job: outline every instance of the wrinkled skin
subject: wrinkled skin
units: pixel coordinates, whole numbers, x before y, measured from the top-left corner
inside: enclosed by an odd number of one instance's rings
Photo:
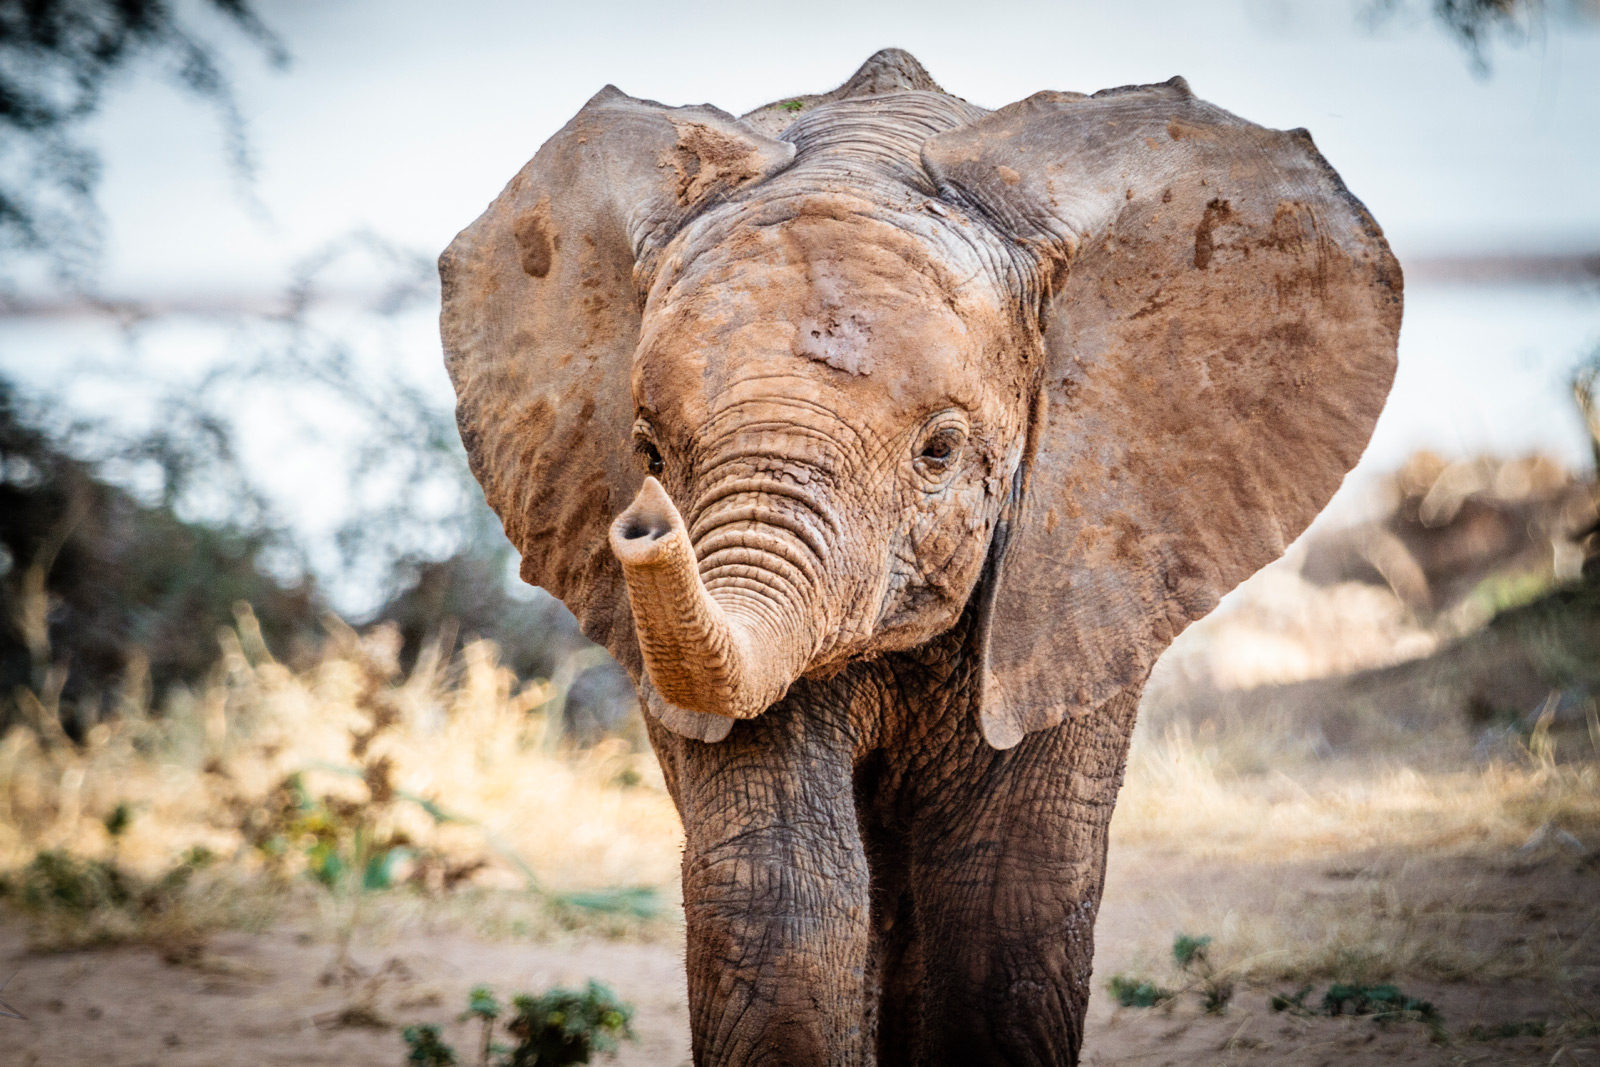
[[[556,136],[442,258],[445,345],[473,469],[524,557],[523,577],[552,589],[633,675],[686,837],[683,874],[691,1023],[697,1064],[1071,1064],[1079,1060],[1110,817],[1144,678],[1164,645],[1305,527],[1361,452],[1392,378],[1401,280],[1379,230],[1300,133],[1265,131],[1194,99],[1180,82],[1097,95],[1043,94],[993,114],[943,94],[911,56],[889,50],[835,92],[733,118],[709,108],[671,109],[606,90]]]

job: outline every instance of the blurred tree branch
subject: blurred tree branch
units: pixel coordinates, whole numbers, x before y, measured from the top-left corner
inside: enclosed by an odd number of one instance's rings
[[[275,67],[287,65],[288,51],[257,15],[250,0],[195,0],[177,5],[164,0],[0,0],[0,255],[14,268],[23,261],[42,267],[56,284],[84,291],[101,245],[101,219],[95,198],[100,172],[99,154],[78,136],[82,124],[99,109],[113,80],[142,62],[156,62],[182,91],[212,106],[222,121],[229,163],[236,177],[246,186],[255,171],[243,120],[217,50],[197,30],[206,11],[261,50]],[[16,278],[0,275],[0,291],[16,284]]]
[[[1492,73],[1489,58],[1489,46],[1497,38],[1515,46],[1525,44],[1545,33],[1551,25],[1600,15],[1600,4],[1593,0],[1434,0],[1373,0],[1364,12],[1364,21],[1374,27],[1425,8],[1429,17],[1450,35],[1466,54],[1470,70],[1477,78],[1486,78]]]

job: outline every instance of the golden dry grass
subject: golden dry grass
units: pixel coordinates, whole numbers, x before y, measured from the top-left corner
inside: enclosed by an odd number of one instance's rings
[[[1233,977],[1256,984],[1407,979],[1492,982],[1528,980],[1559,992],[1576,969],[1600,957],[1600,901],[1592,893],[1594,857],[1600,853],[1600,762],[1593,738],[1568,736],[1569,758],[1558,762],[1550,739],[1537,736],[1519,760],[1428,772],[1406,767],[1379,753],[1326,765],[1304,760],[1264,775],[1230,771],[1235,760],[1252,765],[1248,740],[1225,735],[1200,744],[1182,724],[1169,724],[1160,736],[1137,735],[1112,828],[1112,875],[1108,891],[1135,899],[1142,922],[1124,966],[1171,979],[1167,950],[1176,931],[1214,936],[1214,957]]]
[[[1545,825],[1582,836],[1600,830],[1600,760],[1587,757],[1564,763],[1530,754],[1521,763],[1494,762],[1452,770],[1424,772],[1394,763],[1382,754],[1323,767],[1311,761],[1280,761],[1280,768],[1264,774],[1241,774],[1229,769],[1236,761],[1255,766],[1246,742],[1225,736],[1200,744],[1183,724],[1170,724],[1159,738],[1137,733],[1112,826],[1114,842],[1175,848],[1193,856],[1251,861],[1328,858],[1377,848],[1439,853],[1500,850],[1519,847]]]
[[[1518,760],[1424,772],[1381,752],[1329,766],[1306,755],[1291,719],[1271,725],[1227,721],[1197,730],[1175,713],[1137,733],[1113,827],[1113,890],[1138,892],[1140,863],[1164,867],[1149,883],[1172,886],[1171,865],[1196,864],[1237,878],[1146,901],[1145,954],[1159,963],[1175,930],[1216,935],[1218,957],[1246,980],[1392,975],[1535,977],[1556,972],[1575,949],[1563,936],[1506,946],[1473,933],[1494,910],[1440,864],[1462,856],[1496,863],[1533,861],[1518,850],[1541,831],[1565,830],[1592,851],[1600,844],[1600,762],[1588,737],[1559,761],[1546,740]],[[333,939],[355,922],[346,901],[295,875],[305,862],[294,853],[277,876],[241,830],[242,817],[296,771],[312,793],[361,797],[350,741],[371,722],[361,696],[369,659],[392,652],[392,634],[338,635],[320,662],[298,673],[271,658],[246,614],[237,630],[223,635],[221,663],[208,684],[151,714],[136,678],[121,697],[120,714],[75,746],[37,716],[38,728],[16,726],[0,743],[0,872],[19,870],[43,849],[116,860],[151,876],[192,846],[205,845],[225,861],[198,876],[187,910],[154,917],[100,916],[88,930],[56,931],[45,940],[58,945],[110,938],[172,939],[220,925],[260,926],[289,911],[301,927]],[[385,683],[384,698],[399,720],[376,736],[364,760],[388,760],[390,781],[405,796],[425,799],[460,819],[438,824],[416,803],[401,798],[376,810],[377,831],[397,831],[453,860],[487,859],[490,865],[452,892],[397,890],[369,896],[357,936],[368,940],[435,925],[465,926],[492,937],[548,937],[570,918],[552,917],[548,893],[527,893],[526,867],[545,891],[645,885],[675,900],[682,833],[653,757],[616,738],[586,751],[563,750],[547,736],[547,716],[559,691],[547,680],[519,685],[488,644],[476,642],[447,663],[426,653],[409,675]],[[667,927],[605,918],[585,921],[615,935],[661,935]],[[119,803],[132,806],[132,826],[114,843],[102,821]],[[1335,871],[1332,892],[1305,884]],[[1600,902],[1574,921],[1600,923]]]
[[[222,662],[201,692],[178,695],[153,716],[132,683],[115,720],[93,726],[82,746],[47,728],[14,727],[0,742],[0,872],[20,869],[42,850],[64,850],[81,857],[110,858],[148,877],[166,868],[187,849],[201,844],[227,861],[207,874],[210,898],[281,894],[288,882],[267,877],[266,857],[250,846],[240,824],[289,775],[299,773],[308,793],[362,800],[367,789],[353,770],[385,759],[400,798],[373,812],[375,834],[402,832],[420,846],[457,861],[488,860],[461,901],[479,897],[478,911],[497,930],[528,930],[540,925],[516,899],[531,873],[545,891],[645,885],[675,895],[682,833],[652,756],[614,738],[584,752],[563,752],[547,738],[547,712],[558,692],[547,680],[519,686],[487,642],[471,643],[449,664],[428,653],[383,695],[400,720],[377,735],[361,762],[352,757],[352,737],[369,724],[360,703],[366,657],[391,651],[392,635],[379,630],[358,643],[348,633],[312,668],[296,673],[270,657],[246,614],[237,632],[224,633]],[[378,925],[428,910],[430,895],[395,893],[366,922]],[[131,806],[132,824],[115,842],[102,822],[120,803]],[[416,800],[426,800],[453,818],[440,824]],[[304,858],[290,852],[283,873],[294,875]],[[509,890],[510,903],[489,905],[494,889]],[[112,928],[98,934],[117,937],[130,931]],[[443,912],[461,912],[461,902],[451,901]]]

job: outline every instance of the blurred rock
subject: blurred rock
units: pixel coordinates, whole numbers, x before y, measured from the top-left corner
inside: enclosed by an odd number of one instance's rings
[[[1319,587],[1354,581],[1389,588],[1408,609],[1424,617],[1452,612],[1494,578],[1542,582],[1543,588],[1580,577],[1584,559],[1583,540],[1596,523],[1596,486],[1542,454],[1506,460],[1487,456],[1451,461],[1429,452],[1419,452],[1382,485],[1383,517],[1316,537],[1307,543],[1301,573]]]

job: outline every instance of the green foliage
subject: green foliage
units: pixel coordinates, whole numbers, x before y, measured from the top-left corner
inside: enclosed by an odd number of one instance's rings
[[[1311,1014],[1312,1010],[1305,1005],[1305,999],[1313,990],[1312,985],[1305,985],[1293,994],[1281,992],[1269,997],[1269,1006],[1273,1012],[1288,1012],[1299,1015]]]
[[[1174,960],[1180,968],[1187,969],[1199,962],[1204,962],[1206,955],[1206,951],[1213,939],[1208,935],[1198,937],[1189,935],[1180,934],[1175,936],[1172,952]]]
[[[623,886],[590,890],[572,891],[555,894],[551,897],[553,903],[583,911],[622,915],[641,920],[648,920],[660,917],[667,908],[656,888],[645,886]]]
[[[46,850],[38,852],[32,861],[8,879],[0,880],[0,895],[27,913],[82,922],[100,912],[119,912],[132,916],[164,914],[180,904],[194,873],[215,861],[210,850],[197,846],[186,851],[175,864],[155,879],[144,879],[111,861],[78,857],[64,850]]]
[[[485,985],[474,986],[469,995],[468,1007],[461,1017],[462,1021],[472,1018],[477,1018],[491,1023],[501,1015],[502,1008],[491,988]]]
[[[1234,988],[1226,973],[1213,966],[1208,954],[1213,937],[1178,934],[1174,939],[1171,958],[1187,983],[1177,991],[1161,987],[1151,980],[1120,975],[1113,976],[1108,983],[1108,989],[1121,1007],[1149,1008],[1174,1000],[1185,991],[1194,990],[1199,993],[1203,1009],[1210,1014],[1224,1014],[1233,996]]]
[[[508,1032],[519,1041],[504,1062],[504,1067],[563,1067],[570,1064],[587,1064],[594,1052],[615,1052],[622,1040],[634,1039],[630,1024],[634,1008],[618,999],[607,986],[591,979],[581,992],[557,987],[539,997],[520,995],[512,999],[513,1015],[507,1026]]]
[[[46,850],[41,852],[8,883],[6,894],[27,910],[35,912],[53,911],[85,914],[103,908],[123,908],[133,903],[136,891],[130,880],[119,868],[105,861],[81,859],[61,850]]]
[[[782,102],[778,105],[780,109],[789,112],[799,112],[804,106],[804,102],[798,99],[795,99]]]
[[[1393,984],[1368,985],[1356,983],[1333,983],[1324,994],[1317,1008],[1307,1007],[1306,1000],[1313,988],[1307,984],[1293,994],[1279,993],[1268,999],[1272,1011],[1304,1015],[1346,1016],[1367,1017],[1378,1023],[1413,1021],[1426,1024],[1437,1042],[1449,1037],[1444,1029],[1442,1016],[1430,1002],[1409,995]]]
[[[1396,986],[1391,984],[1370,985],[1334,983],[1325,993],[1322,1002],[1323,1013],[1332,1016],[1346,1015],[1367,1016],[1383,1019],[1411,1017],[1425,1020],[1438,1018],[1438,1013],[1431,1003],[1405,994]]]
[[[1235,991],[1232,981],[1213,965],[1208,953],[1213,940],[1209,935],[1198,936],[1177,934],[1172,949],[1173,961],[1189,980],[1190,987],[1198,987],[1204,1010],[1209,1014],[1224,1015]]]
[[[460,1021],[475,1019],[481,1022],[480,1067],[557,1067],[589,1063],[594,1053],[615,1053],[621,1041],[635,1039],[630,1024],[634,1009],[603,984],[592,980],[580,991],[556,987],[537,997],[526,994],[513,996],[506,1031],[517,1043],[509,1048],[493,1043],[494,1026],[506,1011],[490,987],[481,985],[472,989]],[[457,1062],[454,1051],[440,1040],[439,1027],[432,1025],[408,1026],[403,1035],[409,1050],[407,1064],[447,1067]]]
[[[1536,602],[1549,593],[1555,586],[1553,578],[1546,574],[1533,572],[1529,573],[1494,573],[1483,579],[1472,591],[1469,598],[1485,615],[1491,617]]]
[[[1214,982],[1207,982],[1201,989],[1202,1008],[1209,1014],[1218,1015],[1225,1014],[1234,992],[1232,983],[1227,981]]]
[[[125,802],[120,802],[101,820],[109,836],[115,840],[121,837],[130,826],[133,818],[133,812],[131,806]]]
[[[453,1067],[458,1063],[453,1049],[441,1040],[439,1026],[430,1024],[407,1026],[402,1035],[408,1049],[406,1063],[415,1067]]]
[[[1108,990],[1121,1007],[1151,1008],[1171,999],[1176,995],[1173,991],[1161,987],[1149,980],[1133,978],[1121,975],[1115,975],[1108,981]]]
[[[257,822],[246,831],[254,846],[270,863],[278,863],[295,851],[304,858],[306,874],[326,888],[373,890],[390,888],[395,882],[399,866],[416,853],[404,833],[379,833],[371,800],[348,800],[327,795],[315,796],[305,787],[303,774],[289,774],[273,793]]]
[[[480,1039],[479,1062],[482,1067],[488,1067],[493,1054],[506,1051],[502,1046],[497,1046],[493,1041],[494,1027],[503,1010],[501,1005],[491,988],[485,985],[479,985],[470,990],[467,1010],[459,1017],[461,1022],[475,1018],[480,1021]]]

